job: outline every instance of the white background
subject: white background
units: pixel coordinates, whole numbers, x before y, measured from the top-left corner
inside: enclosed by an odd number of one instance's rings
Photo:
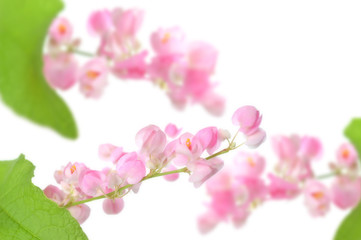
[[[147,82],[122,81],[112,77],[104,95],[99,101],[85,99],[76,88],[61,94],[70,106],[77,120],[80,136],[76,141],[66,140],[49,130],[32,124],[18,117],[4,105],[0,105],[0,159],[15,159],[21,152],[36,165],[34,183],[43,188],[48,184],[54,184],[53,172],[70,161],[82,161],[91,167],[101,169],[105,164],[97,158],[97,145],[107,142],[122,146],[129,151],[135,149],[134,136],[139,129],[151,123],[163,127],[169,122],[174,122],[188,131],[195,132],[201,128],[212,125],[233,130],[230,119],[233,112],[237,107],[247,104],[253,104],[262,111],[264,118],[262,125],[269,135],[298,133],[319,136],[324,144],[324,159],[315,164],[316,173],[327,172],[327,162],[333,159],[337,146],[345,140],[342,134],[343,128],[353,116],[361,116],[360,102],[361,54],[361,1],[310,0],[296,1],[287,0],[217,1],[184,0],[180,1],[153,0],[94,1],[67,1],[67,9],[62,14],[74,22],[76,35],[84,39],[82,49],[93,51],[98,41],[86,33],[86,19],[91,11],[99,8],[138,7],[146,10],[146,18],[139,37],[145,47],[149,47],[149,34],[160,26],[166,27],[180,24],[190,39],[205,40],[216,46],[220,53],[215,79],[220,82],[218,91],[227,98],[227,110],[222,118],[212,117],[199,106],[192,106],[181,112],[174,110],[165,94]],[[203,237],[197,231],[195,218],[204,211],[203,205],[207,198],[204,189],[194,189],[185,176],[174,183],[166,182],[162,179],[155,179],[143,184],[139,194],[126,196],[125,208],[121,214],[116,216],[105,215],[102,211],[100,202],[91,203],[92,214],[83,227],[90,240],[107,239],[257,239],[297,240],[306,239],[331,239],[336,228],[346,212],[333,208],[325,218],[314,219],[309,216],[304,206],[302,197],[292,202],[271,202],[262,206],[253,213],[245,227],[236,230],[229,224],[222,224],[210,234]],[[276,161],[268,140],[259,150],[267,159],[268,169],[271,170]],[[227,163],[232,161],[231,154],[223,158]]]

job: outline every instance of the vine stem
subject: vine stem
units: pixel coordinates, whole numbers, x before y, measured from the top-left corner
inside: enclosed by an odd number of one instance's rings
[[[122,187],[115,191],[106,194],[91,198],[80,201],[75,202],[67,204],[68,205],[63,206],[63,208],[67,208],[78,205],[86,203],[93,201],[116,196],[116,195],[124,190],[125,190],[134,186],[136,184],[129,184]],[[149,174],[142,179],[139,183],[145,181],[145,180],[157,177],[168,175],[176,173],[186,172],[190,172],[189,171],[186,167],[183,168],[171,171],[160,173],[153,174]]]
[[[116,198],[117,195],[123,191],[130,188],[134,186],[136,184],[128,184],[114,191],[107,194],[106,194],[91,198],[80,201],[75,202],[71,202],[62,207],[67,208],[78,205],[106,198]],[[172,174],[177,173],[190,173],[190,172],[187,167],[171,171],[163,172],[159,173],[155,172],[151,172],[140,181],[139,183],[149,179],[158,177]],[[207,160],[214,158],[220,155],[224,154],[241,146],[242,144],[235,146],[234,142],[235,138],[235,136],[230,143],[228,147],[205,158]]]
[[[92,53],[84,51],[78,49],[72,48],[73,49],[69,49],[69,52],[81,55],[87,57],[95,57],[96,55]]]
[[[316,179],[321,180],[329,178],[336,176],[340,174],[340,173],[335,171],[333,172],[332,172],[325,174],[320,175],[315,177]]]

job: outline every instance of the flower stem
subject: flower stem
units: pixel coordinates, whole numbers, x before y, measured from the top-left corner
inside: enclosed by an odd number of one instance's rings
[[[128,184],[115,191],[111,192],[107,194],[102,195],[95,197],[83,200],[82,201],[72,202],[64,206],[63,207],[63,208],[67,208],[78,205],[101,199],[103,199],[109,197],[109,196],[112,197],[125,190],[135,185],[133,184]],[[151,174],[144,177],[140,182],[142,182],[148,179],[167,175],[177,173],[185,172],[189,172],[189,170],[185,167],[183,168],[171,171],[161,173]]]
[[[320,175],[315,177],[316,179],[321,180],[333,177],[339,175],[339,172],[335,172],[337,171],[325,174]]]
[[[97,56],[95,54],[84,51],[77,49],[69,49],[70,52],[81,55],[87,57],[93,57]]]
[[[128,184],[114,191],[107,194],[106,194],[91,198],[80,201],[75,202],[71,202],[62,207],[67,208],[78,205],[94,201],[94,200],[98,200],[100,199],[117,197],[119,193],[134,186],[134,184]],[[190,173],[190,172],[187,167],[171,171],[156,173],[151,172],[140,181],[141,182],[145,181],[145,180],[153,178],[172,174],[177,173],[182,173],[182,172],[186,173]],[[235,136],[230,143],[228,147],[205,158],[207,160],[214,158],[218,156],[226,153],[239,147],[239,146],[235,147],[234,144]],[[72,50],[74,51],[72,52],[76,51],[78,50]]]

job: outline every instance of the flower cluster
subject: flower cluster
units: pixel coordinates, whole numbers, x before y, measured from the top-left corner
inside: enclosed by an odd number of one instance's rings
[[[123,197],[131,191],[135,192],[139,190],[142,181],[156,177],[164,176],[166,180],[173,181],[177,179],[179,173],[184,172],[190,175],[189,180],[196,187],[200,186],[223,167],[223,162],[218,156],[242,146],[235,143],[235,138],[240,131],[246,139],[245,144],[251,147],[256,147],[262,143],[265,137],[265,132],[259,128],[261,117],[257,109],[250,106],[238,108],[233,117],[233,123],[239,128],[236,135],[231,139],[228,131],[214,127],[209,127],[202,129],[195,134],[183,133],[173,124],[169,124],[164,131],[154,125],[150,125],[142,129],[136,134],[135,141],[138,147],[137,151],[127,152],[121,147],[110,144],[104,144],[99,147],[99,156],[102,160],[111,162],[114,168],[105,168],[100,171],[91,169],[82,163],[69,163],[60,170],[55,172],[55,178],[61,189],[50,184],[44,191],[45,195],[56,202],[60,206],[68,208],[72,215],[81,223],[87,219],[90,213],[90,208],[83,203],[104,198],[103,209],[108,214],[118,214],[124,207]],[[219,150],[224,140],[228,141],[228,147]],[[203,155],[208,153],[207,158]]]
[[[268,173],[268,182],[261,178],[265,168],[265,158],[257,153],[251,153],[241,152],[236,155],[232,168],[226,168],[211,179],[206,184],[206,189],[211,198],[207,208],[207,212],[199,217],[198,222],[199,229],[203,233],[210,232],[220,221],[232,221],[236,227],[242,226],[254,208],[266,201],[292,199],[302,194],[305,204],[312,217],[323,216],[329,211],[331,203],[342,209],[352,208],[357,205],[361,197],[361,178],[358,173],[358,154],[352,145],[348,143],[341,145],[337,151],[336,162],[329,164],[332,172],[326,175],[315,176],[311,164],[322,156],[322,144],[317,138],[307,136],[301,137],[294,135],[289,137],[285,136],[275,136],[271,141],[274,150],[279,159],[274,173]],[[321,182],[323,178],[336,176],[330,188]]]
[[[218,54],[217,50],[211,45],[205,42],[188,42],[183,31],[179,27],[161,28],[151,34],[150,40],[154,51],[154,56],[147,61],[148,51],[141,49],[141,45],[136,36],[143,22],[144,11],[136,9],[125,9],[116,8],[111,11],[106,9],[93,12],[90,16],[88,22],[89,32],[100,39],[100,43],[95,55],[79,51],[80,39],[73,39],[73,28],[70,22],[65,18],[61,17],[54,20],[49,30],[49,38],[48,51],[44,57],[44,74],[48,82],[52,87],[64,90],[71,88],[75,83],[79,83],[80,90],[86,97],[99,98],[107,84],[109,72],[121,79],[148,80],[165,89],[174,106],[180,109],[184,108],[189,102],[202,104],[212,114],[219,115],[223,112],[225,100],[214,92],[215,84],[211,82],[211,77],[215,70]],[[76,53],[85,55],[92,58],[81,66],[74,57]]]

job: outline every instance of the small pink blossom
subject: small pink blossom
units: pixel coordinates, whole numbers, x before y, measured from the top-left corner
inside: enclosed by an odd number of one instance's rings
[[[70,207],[68,209],[71,214],[79,223],[80,224],[84,223],[86,221],[90,214],[90,209],[87,205],[83,204],[79,205],[78,205]]]
[[[44,61],[43,72],[46,79],[49,84],[54,88],[58,88],[62,90],[66,90],[72,87],[77,81],[78,65],[77,61],[69,54],[63,53],[56,56],[51,56],[45,55],[43,59]]]
[[[105,199],[103,202],[103,209],[106,214],[112,215],[119,214],[122,210],[124,207],[124,200],[121,198],[117,198],[115,199]]]
[[[360,200],[361,196],[361,179],[359,178],[355,179],[345,176],[340,176],[342,177],[338,177],[332,185],[331,189],[332,193],[332,200],[335,205],[342,209],[344,209],[351,208],[356,206]]]
[[[175,140],[174,149],[174,156],[172,159],[173,163],[178,166],[184,166],[188,163],[199,158],[204,150],[204,149],[199,139],[195,137],[192,134],[188,133],[183,133],[179,138]]]
[[[277,155],[281,160],[290,160],[296,158],[300,144],[300,140],[298,136],[293,136],[289,137],[285,136],[274,136],[276,137],[272,137],[271,141],[273,149]]]
[[[66,18],[62,17],[58,17],[60,18],[56,18],[52,23],[49,30],[49,33],[51,40],[58,44],[63,44],[70,43],[72,36],[73,30],[72,26],[69,21]]]
[[[122,78],[136,79],[140,79],[144,78],[145,75],[147,70],[147,64],[145,60],[145,59],[147,55],[147,51],[143,51],[126,59],[125,60],[121,60],[115,61],[114,65],[112,69],[113,72],[117,77]]]
[[[93,34],[104,35],[108,33],[112,30],[113,26],[112,21],[111,14],[109,10],[103,9],[105,10],[100,10],[93,12],[90,16],[88,20],[88,27],[89,31]]]
[[[173,138],[177,137],[181,131],[182,130],[175,125],[176,124],[169,123],[165,128],[165,133],[166,133],[168,137]]]
[[[256,132],[258,129],[262,119],[262,117],[259,112],[255,107],[251,106],[245,106],[236,110],[234,114],[233,115],[232,120],[233,124],[240,127],[240,131],[246,135],[250,135]]]
[[[82,192],[89,196],[93,196],[92,197],[96,196],[101,195],[104,193],[106,185],[106,177],[104,173],[99,171],[89,170],[85,172],[79,177],[79,186]]]
[[[266,133],[263,129],[259,128],[259,129],[250,135],[249,134],[246,138],[245,146],[246,145],[251,148],[255,148],[259,147],[265,140],[266,138]]]
[[[186,50],[186,46],[185,35],[183,31],[178,27],[171,27],[173,28],[163,29],[159,29],[151,35],[151,43],[153,48],[157,54],[162,55],[184,54]]]
[[[320,157],[322,154],[322,144],[318,138],[306,136],[301,139],[300,148],[300,155],[303,157],[313,159],[320,158]]]
[[[108,68],[106,61],[102,58],[96,58],[89,61],[81,68],[79,77],[80,87],[81,92],[87,97],[98,98],[102,94],[103,90],[107,83]]]
[[[202,129],[196,133],[195,137],[197,138],[202,145],[203,149],[206,149],[209,154],[213,154],[219,147],[221,143],[221,137],[219,136],[218,129],[215,127],[209,127]]]
[[[224,164],[223,161],[217,158],[213,158],[209,160],[203,159],[199,159],[191,162],[187,165],[188,169],[192,172],[189,181],[193,183],[196,188],[200,187],[204,182],[210,178],[215,174],[222,168]]]
[[[232,219],[233,225],[237,228],[242,227],[245,223],[247,219],[249,216],[250,212],[247,207],[246,204],[245,206],[238,208],[233,212]]]
[[[157,155],[161,153],[164,150],[167,140],[165,133],[158,127],[154,125],[149,125],[138,132],[135,139],[136,139],[136,143],[137,145],[140,149],[140,153],[145,155],[146,156],[153,155]]]
[[[208,233],[214,229],[218,224],[220,220],[216,214],[212,212],[207,212],[206,214],[202,215],[198,218],[198,228],[201,233],[204,234]]]
[[[341,166],[350,168],[356,164],[358,159],[358,155],[357,152],[352,144],[348,143],[344,143],[338,148],[337,153],[337,161]]]
[[[285,199],[292,199],[297,196],[300,191],[299,187],[298,187],[297,183],[292,183],[270,173],[269,175],[268,173],[268,177],[270,181],[270,185],[268,187],[269,194],[271,198],[276,200]]]
[[[47,198],[51,199],[52,200],[58,204],[62,203],[65,197],[65,193],[62,191],[57,187],[53,185],[48,185],[43,191]]]
[[[117,32],[121,38],[125,38],[128,37],[133,38],[139,30],[143,21],[144,17],[144,11],[137,9],[132,9],[121,11],[123,10],[115,9],[112,14],[113,16],[113,21],[115,28]]]
[[[232,171],[228,168],[224,168],[223,170],[219,172],[213,177],[209,179],[206,183],[206,187],[208,194],[212,196],[218,194],[218,192],[228,191],[232,190],[233,182],[233,176]]]
[[[226,104],[225,98],[217,94],[216,94],[212,91],[207,91],[207,92],[203,94],[202,99],[200,100],[203,105],[207,111],[216,116],[220,116],[224,113],[225,107],[225,102]]]
[[[263,201],[267,198],[268,191],[267,187],[263,179],[256,177],[240,176],[236,176],[236,179],[238,183],[246,188],[248,193],[247,199],[247,203],[249,203],[255,201]]]
[[[190,67],[196,69],[204,71],[208,74],[212,74],[214,72],[218,56],[218,51],[211,45],[205,42],[192,42],[189,46],[188,55],[187,55]]]
[[[265,168],[265,159],[260,155],[256,153],[253,153],[239,152],[234,159],[235,161],[234,171],[236,175],[252,177],[260,177],[263,172]]]
[[[109,161],[115,163],[117,162],[119,158],[125,154],[122,147],[118,147],[114,145],[110,144],[103,144],[99,146],[98,150],[98,154],[101,160],[105,161]]]
[[[63,175],[62,180],[67,183],[77,185],[80,177],[84,172],[89,170],[86,166],[85,164],[75,162],[74,164],[72,163],[68,163],[66,167],[65,167],[63,171]]]
[[[305,185],[304,190],[305,199],[305,203],[311,215],[315,217],[322,216],[323,216],[329,211],[331,199],[330,192],[328,188],[323,184],[320,182],[316,180],[308,180]]]
[[[138,155],[134,152],[126,154],[125,155],[121,157],[116,166],[116,169],[120,177],[125,180],[130,184],[134,184],[139,183],[146,174],[146,170],[145,165],[141,160],[138,160]]]
[[[188,69],[185,76],[183,90],[189,94],[195,101],[199,101],[203,99],[205,94],[209,92],[212,87],[209,77],[210,77],[209,74],[208,74],[203,71]]]

